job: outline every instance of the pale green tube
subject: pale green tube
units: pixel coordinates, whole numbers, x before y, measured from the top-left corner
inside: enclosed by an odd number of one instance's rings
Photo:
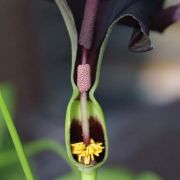
[[[81,171],[81,180],[96,180],[96,173],[97,175],[96,170],[93,170],[89,172],[83,171]]]

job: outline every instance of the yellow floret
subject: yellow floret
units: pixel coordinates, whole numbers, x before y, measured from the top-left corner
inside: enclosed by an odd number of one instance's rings
[[[95,160],[94,155],[97,156],[99,156],[100,152],[101,154],[104,148],[102,145],[104,144],[102,143],[98,143],[100,142],[94,143],[96,142],[92,139],[90,139],[90,144],[86,146],[83,142],[79,142],[77,143],[71,144],[72,150],[72,154],[74,154],[78,156],[78,161],[85,164],[86,165],[90,165],[88,164],[92,163],[90,162]]]

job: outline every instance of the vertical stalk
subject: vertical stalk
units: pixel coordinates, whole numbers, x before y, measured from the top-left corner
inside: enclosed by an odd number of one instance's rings
[[[83,140],[86,145],[88,145],[90,140],[89,133],[89,124],[88,120],[87,101],[87,94],[86,92],[82,92],[80,98],[80,102],[81,114],[82,128]]]
[[[83,47],[82,48],[82,64],[87,64],[88,51],[89,50]]]
[[[96,170],[92,170],[91,172],[87,172],[83,171],[81,173],[81,180],[96,180],[96,173],[97,175]]]
[[[27,180],[34,180],[34,178],[29,164],[28,161],[24,152],[24,150],[19,137],[16,129],[10,114],[6,105],[4,101],[3,96],[0,89],[0,109],[4,118],[6,124],[8,129],[13,142],[19,159],[24,172],[25,176]]]
[[[83,141],[87,146],[90,142],[89,127],[88,117],[87,104],[87,91],[85,91],[80,93],[80,104],[81,114],[82,130],[83,137]],[[88,50],[86,48],[82,47],[82,65],[83,65],[87,64],[88,52]]]

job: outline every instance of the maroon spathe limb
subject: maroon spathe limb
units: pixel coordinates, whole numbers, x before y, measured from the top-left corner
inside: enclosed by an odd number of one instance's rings
[[[86,0],[85,10],[84,11],[84,15],[82,23],[81,28],[79,39],[79,44],[83,46],[88,49],[90,49],[92,45],[93,36],[94,32],[94,29],[96,18],[98,8],[98,4],[99,0]]]
[[[169,7],[165,9],[161,9],[154,17],[151,24],[151,29],[157,31],[162,32],[169,26],[179,20],[180,20],[180,3],[177,5],[176,5]]]

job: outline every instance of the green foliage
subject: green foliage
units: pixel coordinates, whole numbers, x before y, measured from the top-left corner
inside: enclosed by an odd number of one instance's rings
[[[5,84],[0,86],[1,91],[3,94],[8,107],[10,112],[13,114],[14,113],[15,103],[15,95],[13,87],[9,84]],[[12,147],[12,141],[10,139],[9,133],[8,133],[5,122],[4,121],[1,112],[0,115],[0,151],[9,147]]]
[[[17,155],[14,149],[14,146],[11,139],[10,135],[8,131],[4,120],[1,113],[0,114],[0,179],[5,180],[21,180],[25,179],[21,166],[18,160],[13,163],[9,164],[10,161],[15,158],[15,159],[19,160],[18,159]],[[12,115],[13,114],[15,109],[15,92],[13,88],[14,87],[9,84],[2,84],[0,87],[1,93],[2,93],[8,107],[8,108]],[[10,156],[4,156],[4,152],[6,152],[10,150],[8,149],[12,149],[14,152],[12,157]]]

